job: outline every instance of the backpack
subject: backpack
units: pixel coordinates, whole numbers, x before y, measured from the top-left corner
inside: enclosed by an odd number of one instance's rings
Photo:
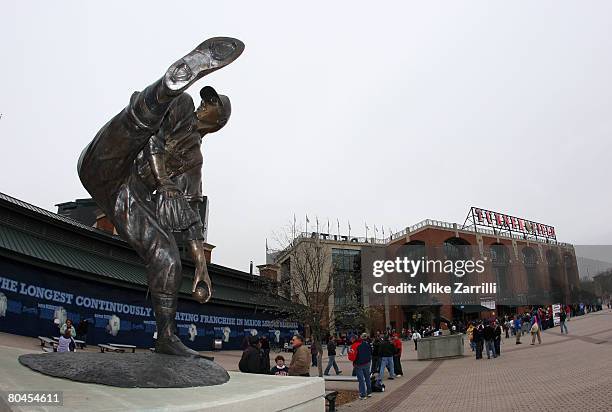
[[[350,348],[348,352],[348,360],[352,362],[355,362],[357,359],[358,349],[358,345],[361,343],[354,343]]]
[[[372,374],[370,380],[371,378],[371,384],[372,392],[384,392],[385,390],[385,384],[381,383],[378,383],[374,374]]]

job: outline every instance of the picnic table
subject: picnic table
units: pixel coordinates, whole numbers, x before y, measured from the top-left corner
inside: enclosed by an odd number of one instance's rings
[[[134,353],[135,353],[136,346],[132,345],[123,344],[119,344],[109,343],[108,345],[112,347],[113,347],[125,350],[127,349],[131,349],[133,354]]]

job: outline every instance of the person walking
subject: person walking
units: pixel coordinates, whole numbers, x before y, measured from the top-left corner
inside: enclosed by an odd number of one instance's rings
[[[308,348],[304,344],[304,338],[300,335],[295,335],[291,341],[294,351],[289,367],[289,376],[310,376],[310,356]]]
[[[500,356],[501,354],[501,344],[502,326],[497,322],[495,323],[494,336],[494,347],[496,356]]]
[[[474,337],[474,330],[475,328],[473,324],[471,323],[470,323],[466,331],[467,336],[470,344],[470,347],[473,353],[475,350],[475,343],[473,339]]]
[[[530,332],[531,322],[531,318],[529,314],[528,313],[524,315],[522,319],[522,334],[524,335],[529,333]]]
[[[337,376],[343,372],[339,369],[335,359],[336,357],[336,343],[334,337],[330,337],[327,344],[328,360],[328,364],[324,372],[324,376],[328,376],[332,366]]]
[[[565,329],[565,333],[568,334],[568,331],[566,323],[567,321],[567,316],[565,312],[561,310],[560,315],[560,327],[562,335]]]
[[[496,358],[495,346],[494,345],[495,331],[488,321],[483,330],[483,335],[485,343],[485,347],[487,356],[487,360],[491,358],[491,352],[494,358]]]
[[[521,317],[517,315],[514,320],[514,325],[515,335],[516,339],[515,344],[521,344],[520,340],[522,335],[522,322]]]
[[[532,323],[530,331],[532,338],[531,345],[535,345],[535,341],[537,336],[538,342],[538,344],[541,344],[541,334],[539,325],[537,320],[537,316],[534,316],[532,320],[533,323]]]
[[[364,332],[352,345],[348,353],[348,359],[353,362],[353,366],[358,380],[359,390],[359,399],[363,400],[372,395],[372,388],[370,376],[370,366],[372,359],[372,348],[366,340],[368,335]]]
[[[412,334],[412,339],[414,343],[414,347],[415,351],[417,350],[418,342],[421,338],[421,334],[417,331],[419,330],[414,330]]]
[[[477,360],[482,358],[484,339],[484,328],[481,322],[477,327],[474,328],[473,335],[473,341],[475,345],[475,356]]]
[[[403,376],[403,372],[401,363],[402,347],[402,342],[399,334],[394,334],[392,342],[395,348],[394,358],[394,370],[397,377]]]
[[[378,383],[381,384],[384,377],[385,367],[389,372],[389,379],[391,380],[395,379],[394,363],[393,358],[395,351],[395,347],[389,338],[389,335],[385,334],[379,346],[379,353],[380,361],[379,372],[377,380]]]

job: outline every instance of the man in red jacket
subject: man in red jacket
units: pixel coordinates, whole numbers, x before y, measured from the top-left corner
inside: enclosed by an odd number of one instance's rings
[[[371,372],[372,350],[370,345],[366,340],[368,335],[364,332],[352,345],[348,354],[348,359],[353,362],[353,364],[359,384],[359,399],[363,400],[371,396],[372,390],[370,376]]]
[[[401,363],[402,346],[402,342],[398,334],[397,333],[393,335],[393,339],[392,342],[396,350],[396,351],[393,358],[394,358],[394,370],[396,374],[397,377],[401,377],[403,374]]]

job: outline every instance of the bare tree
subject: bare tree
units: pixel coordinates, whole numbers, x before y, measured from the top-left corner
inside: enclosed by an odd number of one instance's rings
[[[272,306],[270,300],[278,301],[279,297],[289,298],[292,304],[284,305],[277,305],[278,315],[287,320],[302,323],[309,332],[317,351],[318,376],[323,376],[322,359],[323,348],[322,343],[330,325],[333,320],[329,310],[329,303],[334,295],[334,272],[332,266],[330,247],[316,237],[314,238],[303,235],[292,238],[293,230],[283,237],[288,240],[282,243],[286,245],[283,250],[276,252],[275,260],[281,263],[281,270],[280,277],[276,282],[265,279],[261,279],[259,287],[258,300],[264,300],[267,307]]]

